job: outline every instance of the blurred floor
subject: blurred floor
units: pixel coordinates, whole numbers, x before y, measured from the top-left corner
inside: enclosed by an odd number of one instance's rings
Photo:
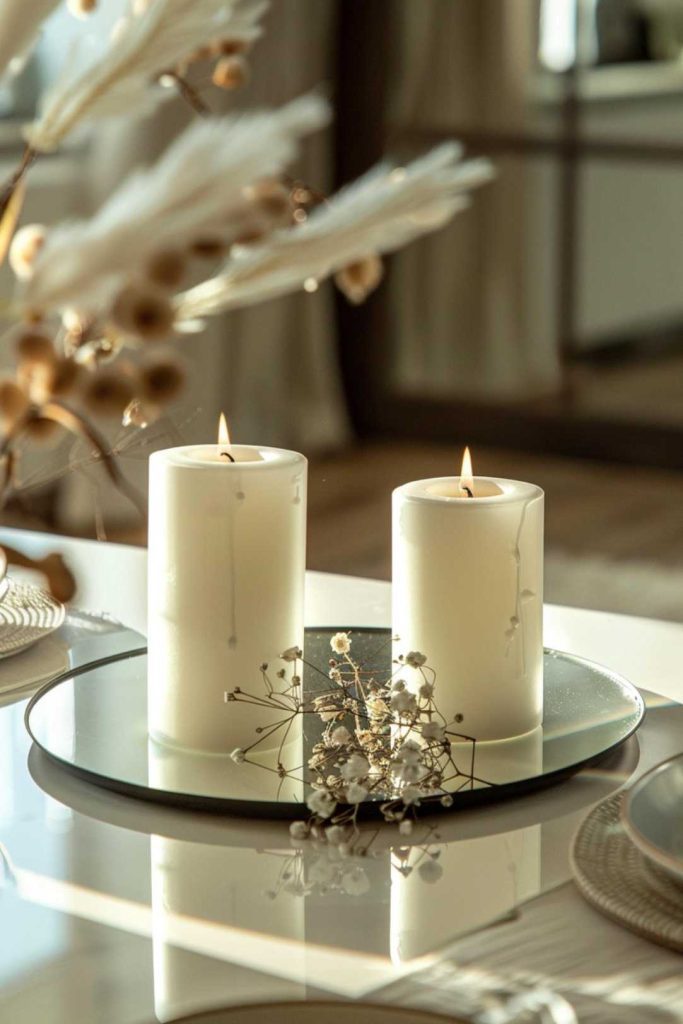
[[[599,463],[486,449],[473,451],[475,474],[531,480],[546,490],[546,596],[548,601],[683,621],[683,474],[637,467]],[[411,479],[458,473],[460,452],[453,447],[433,444],[370,444],[311,465],[309,492],[309,568],[388,579],[391,571],[391,489]]]

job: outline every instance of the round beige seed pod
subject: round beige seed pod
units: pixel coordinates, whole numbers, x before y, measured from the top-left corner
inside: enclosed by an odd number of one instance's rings
[[[84,368],[73,359],[63,358],[57,361],[54,365],[51,386],[52,394],[57,397],[63,397],[74,393],[78,388],[82,380],[84,373]]]
[[[39,224],[29,224],[18,230],[14,236],[9,251],[9,263],[17,278],[21,280],[29,280],[33,273],[33,267],[36,259],[45,242],[46,234],[46,226]]]
[[[185,257],[180,251],[168,250],[154,254],[146,265],[146,276],[153,282],[161,287],[172,290],[177,288],[182,282],[187,268],[187,262]]]
[[[181,365],[176,361],[169,359],[164,359],[148,365],[141,369],[139,390],[142,398],[152,404],[163,404],[173,401],[182,391],[185,380],[185,373]]]
[[[38,363],[52,365],[57,361],[57,355],[53,343],[50,337],[37,331],[23,331],[16,340],[16,350],[18,359],[22,363]]]
[[[383,262],[377,254],[371,254],[363,259],[350,264],[338,272],[334,279],[337,286],[351,303],[356,304],[362,303],[370,293],[376,289],[383,277]]]
[[[216,238],[205,237],[196,240],[191,246],[190,250],[193,255],[201,259],[214,260],[218,259],[225,255],[227,250],[226,244],[223,240]]]
[[[0,428],[4,434],[9,433],[26,413],[29,406],[29,401],[27,395],[14,379],[6,376],[0,379]]]
[[[271,222],[280,225],[290,224],[292,217],[292,208],[290,190],[277,179],[265,179],[251,185],[246,191],[246,197],[255,204],[259,211],[265,215]]]
[[[218,41],[214,46],[214,52],[223,56],[229,57],[242,55],[248,51],[249,45],[246,41],[234,39],[223,39]]]
[[[54,439],[59,431],[59,426],[53,420],[39,416],[33,416],[26,420],[25,430],[26,434],[33,442],[44,443]]]
[[[216,64],[212,76],[213,84],[221,89],[230,90],[239,88],[246,84],[249,78],[248,65],[241,56],[230,56],[221,58]]]
[[[85,384],[82,392],[84,405],[94,414],[105,416],[120,416],[135,396],[134,382],[128,376],[113,368],[97,370]]]
[[[97,8],[97,0],[67,0],[67,7],[71,14],[82,19],[86,18]]]
[[[111,317],[115,326],[124,332],[146,341],[156,341],[164,339],[172,332],[174,319],[172,306],[163,292],[151,285],[147,286],[132,284],[123,288],[116,297],[112,306]]]

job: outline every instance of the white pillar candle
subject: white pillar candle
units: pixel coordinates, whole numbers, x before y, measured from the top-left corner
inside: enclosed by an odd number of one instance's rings
[[[450,724],[460,714],[464,720],[453,728],[479,740],[496,740],[520,735],[541,725],[543,706],[542,598],[543,581],[543,491],[533,484],[502,479],[453,477],[417,481],[396,489],[393,496],[393,630],[398,638],[394,650],[404,654],[414,650],[425,654],[436,673],[435,702]],[[410,685],[422,680],[412,668],[405,673]]]
[[[149,639],[148,708],[149,731],[153,739],[206,752],[227,753],[256,741],[256,727],[273,725],[283,714],[241,702],[225,702],[224,694],[236,686],[259,696],[265,695],[259,665],[270,662],[274,673],[280,654],[291,646],[303,646],[303,602],[305,554],[307,461],[301,454],[277,449],[225,444],[173,448],[155,453],[150,457],[148,635]],[[261,751],[278,747],[280,733],[257,748]]]

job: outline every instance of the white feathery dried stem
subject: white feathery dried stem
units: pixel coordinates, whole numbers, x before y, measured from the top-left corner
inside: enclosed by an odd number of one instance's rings
[[[0,0],[0,76],[14,69],[13,65],[21,65],[35,43],[42,23],[58,5],[59,0]]]
[[[39,117],[24,129],[25,139],[37,151],[53,151],[76,126],[104,117],[140,115],[152,110],[168,93],[154,83],[162,72],[172,69],[195,50],[218,37],[250,42],[260,35],[259,21],[268,6],[268,0],[154,0],[139,13],[130,15],[126,30],[115,35],[104,52],[90,57],[84,64],[74,59],[42,99]]]
[[[329,123],[330,111],[327,101],[314,94],[297,99],[277,111],[254,112],[241,115],[197,120],[177,139],[152,168],[134,172],[91,219],[62,225],[49,232],[23,296],[29,307],[50,310],[72,302],[94,312],[107,298],[123,277],[143,266],[152,253],[178,247],[219,231],[219,237],[229,242],[244,230],[245,219],[252,209],[243,190],[259,178],[279,174],[296,156],[299,139]]]
[[[377,167],[333,197],[327,204],[317,207],[303,225],[273,233],[261,246],[241,250],[229,259],[219,275],[187,291],[176,299],[177,322],[188,321],[271,298],[300,288],[309,277],[319,281],[346,266],[371,254],[393,251],[421,235],[443,226],[453,215],[467,206],[469,190],[490,180],[493,175],[492,164],[483,159],[460,162],[462,150],[456,143],[446,143],[404,168]]]

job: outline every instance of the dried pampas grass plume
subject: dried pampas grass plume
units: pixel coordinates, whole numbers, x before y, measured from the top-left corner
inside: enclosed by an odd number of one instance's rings
[[[176,299],[176,319],[181,323],[271,298],[302,288],[313,291],[321,279],[343,271],[342,284],[354,302],[378,283],[380,272],[374,254],[391,252],[422,235],[444,226],[455,214],[469,206],[469,191],[491,180],[494,169],[487,160],[462,161],[462,147],[448,142],[402,169],[380,165],[324,203],[315,207],[301,225],[273,233],[261,245],[232,254],[219,275],[185,292]]]
[[[329,105],[318,95],[301,98],[276,111],[255,112],[238,116],[197,120],[179,137],[152,168],[132,174],[92,219],[51,229],[23,294],[29,308],[52,309],[81,302],[97,309],[110,300],[128,276],[143,269],[159,252],[181,248],[201,239],[215,239],[220,230],[222,245],[228,245],[260,216],[265,225],[269,215],[262,203],[275,201],[272,187],[250,199],[245,190],[260,178],[277,176],[297,155],[299,139],[329,123]]]
[[[259,22],[267,7],[265,0],[154,0],[152,4],[138,6],[125,31],[114,33],[105,52],[81,60],[70,58],[62,74],[42,98],[39,117],[24,129],[24,135],[32,150],[44,152],[54,150],[79,125],[112,116],[142,116],[155,108],[167,93],[153,85],[164,72],[172,71],[191,53],[219,35],[250,43],[260,35]],[[30,6],[29,0],[19,0],[23,5]]]
[[[7,72],[14,73],[21,70],[38,37],[42,23],[59,4],[60,0],[0,0],[0,78]]]

